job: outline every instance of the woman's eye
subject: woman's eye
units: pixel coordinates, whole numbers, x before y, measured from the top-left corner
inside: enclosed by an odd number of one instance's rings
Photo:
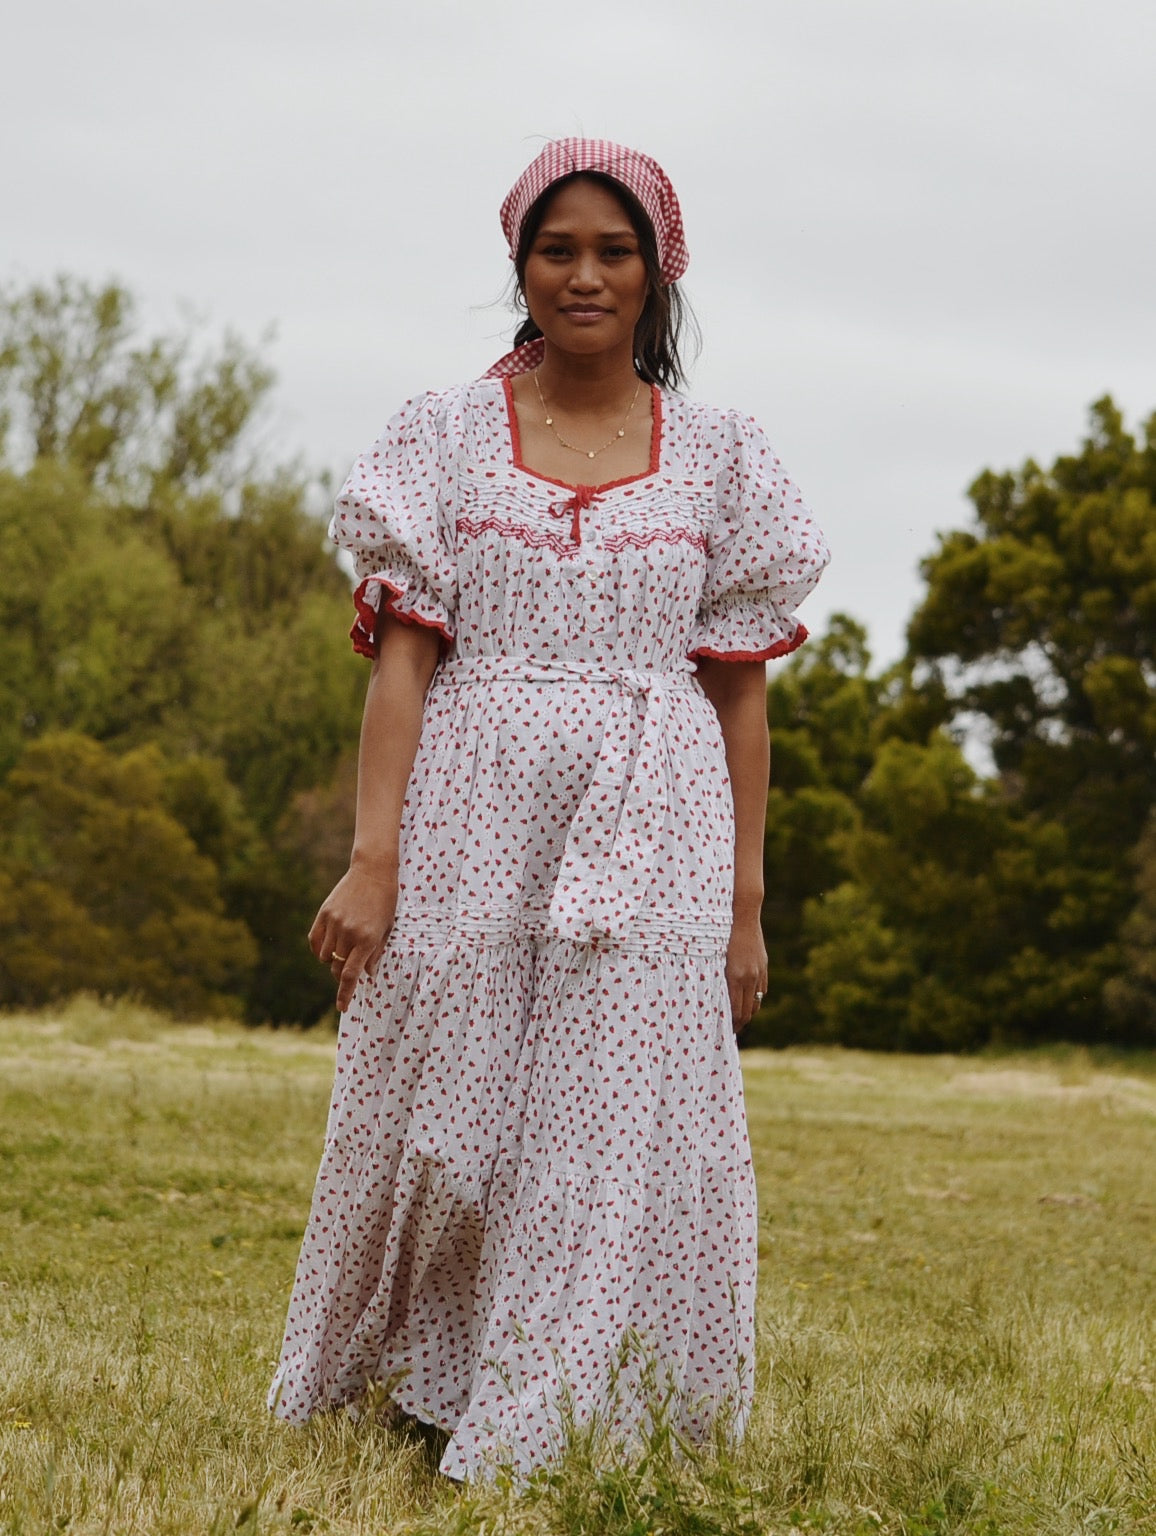
[[[541,254],[550,257],[565,257],[569,255],[569,249],[560,245],[549,245],[541,249]]]
[[[605,254],[608,258],[618,260],[634,255],[633,249],[622,246],[614,246],[607,248]]]

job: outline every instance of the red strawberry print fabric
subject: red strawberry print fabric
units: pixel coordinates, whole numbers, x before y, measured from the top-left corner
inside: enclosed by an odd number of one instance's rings
[[[325,1144],[270,1404],[290,1422],[356,1400],[377,1379],[401,1409],[452,1434],[441,1468],[453,1478],[480,1476],[502,1463],[524,1474],[554,1456],[565,1420],[607,1417],[625,1440],[646,1420],[648,1392],[672,1389],[681,1430],[701,1439],[721,1417],[740,1434],[752,1393],[756,1228],[755,1193],[724,966],[730,923],[734,822],[719,721],[695,679],[695,658],[759,659],[788,653],[806,637],[794,614],[827,563],[827,548],[799,494],[753,421],[655,390],[652,463],[644,475],[575,491],[522,466],[509,381],[484,380],[411,400],[354,468],[338,499],[331,534],[357,563],[355,646],[371,654],[380,611],[437,629],[444,639],[404,808],[398,917],[378,970],[364,976],[343,1020]]]

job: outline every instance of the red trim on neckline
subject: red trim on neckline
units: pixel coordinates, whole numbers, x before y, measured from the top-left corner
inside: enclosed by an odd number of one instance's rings
[[[505,398],[514,467],[529,476],[574,492],[585,491],[593,495],[648,478],[659,471],[661,452],[663,423],[661,393],[656,385],[650,385],[652,400],[652,425],[650,463],[645,471],[597,485],[576,485],[529,468],[522,459],[521,438],[513,394],[512,379],[507,377],[501,381]]]

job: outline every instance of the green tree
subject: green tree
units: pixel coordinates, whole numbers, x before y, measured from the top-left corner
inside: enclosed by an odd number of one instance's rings
[[[1051,1017],[1036,1024],[1049,1033],[1094,1040],[1110,1027],[1104,1004],[1104,985],[1119,970],[1122,929],[1134,902],[1131,861],[1156,791],[1156,416],[1139,442],[1125,430],[1120,413],[1109,398],[1092,407],[1090,434],[1077,455],[1060,457],[1048,471],[1029,460],[1018,473],[983,473],[970,488],[978,526],[949,534],[923,566],[928,592],[909,627],[909,659],[948,704],[954,718],[984,721],[1005,795],[1015,816],[1064,844],[1063,894],[1047,889],[1036,904],[1036,927],[1043,920],[1054,941],[1040,950],[1040,973],[1023,985],[1051,1001]],[[1062,946],[1062,977],[1055,967],[1057,943]]]
[[[49,734],[30,744],[0,790],[0,1005],[36,1006],[78,990],[135,995],[181,1015],[239,1010],[257,950],[245,925],[225,916],[217,867],[172,812],[174,802],[205,804],[213,770],[201,769],[201,795],[192,797],[195,765],[172,769],[154,745],[118,756],[78,734]],[[207,841],[228,837],[218,813],[216,830],[204,829]]]
[[[805,907],[806,977],[818,1026],[815,1037],[871,1048],[972,1049],[996,1037],[1017,1040],[1050,1036],[1056,1018],[1072,1012],[1090,986],[1097,993],[1107,977],[1102,954],[1091,957],[1069,944],[1069,929],[1085,920],[1085,906],[1097,896],[1070,859],[1067,833],[1060,825],[1015,815],[996,783],[981,781],[948,736],[936,732],[923,744],[892,737],[883,740],[857,802],[858,819],[839,840],[849,878],[829,895],[812,898]]]
[[[147,500],[152,487],[215,487],[245,479],[243,446],[254,412],[271,387],[273,373],[240,339],[230,334],[216,351],[198,354],[189,336],[141,338],[133,297],[117,283],[97,287],[62,276],[53,283],[0,293],[0,454],[21,465],[48,460],[75,470],[84,482],[127,491],[135,502]]]
[[[253,1020],[293,1018],[309,1024],[333,1012],[333,985],[328,970],[319,966],[308,947],[307,934],[319,904],[347,867],[353,837],[356,782],[356,755],[352,750],[341,759],[330,782],[295,794],[269,838],[261,846],[261,856],[237,867],[228,884],[229,909],[242,917],[260,944],[260,959],[249,986],[247,1012]]]
[[[285,966],[286,921],[307,923],[320,893],[316,867],[292,860],[284,830],[297,797],[328,784],[356,738],[366,670],[348,647],[349,588],[312,506],[312,484],[291,466],[264,466],[251,448],[252,427],[271,383],[269,369],[233,337],[213,351],[185,336],[143,338],[130,297],[114,285],[99,289],[65,280],[2,296],[0,312],[0,780],[46,732],[81,733],[120,755],[155,744],[170,765],[200,775],[201,810],[235,800],[225,844],[188,824],[202,854],[214,863],[228,916],[251,925],[261,952],[246,984],[251,1017],[317,1018],[318,988],[304,987],[303,963]],[[221,780],[206,800],[208,763]]]
[[[1110,979],[1104,992],[1117,1036],[1127,1043],[1156,1046],[1156,812],[1154,808],[1134,853],[1136,904],[1122,928],[1122,962],[1119,972]]]
[[[879,682],[869,676],[870,659],[863,627],[844,614],[832,616],[826,635],[813,641],[773,676],[768,688],[767,714],[772,746],[772,771],[766,818],[763,925],[769,960],[770,985],[764,1006],[744,1036],[746,1044],[780,1044],[813,1037],[817,1023],[805,973],[809,941],[802,926],[806,901],[838,886],[847,875],[840,837],[857,822],[856,794],[872,763],[872,735],[878,710]]]
[[[198,683],[189,674],[197,607],[169,556],[126,518],[123,508],[83,482],[73,467],[40,459],[22,476],[0,469],[0,759],[1,769],[15,761],[25,743],[49,729],[77,730],[106,741],[138,743],[158,735],[173,704]]]

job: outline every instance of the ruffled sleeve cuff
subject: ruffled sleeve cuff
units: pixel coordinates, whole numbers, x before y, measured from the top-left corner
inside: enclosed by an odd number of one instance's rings
[[[808,639],[808,630],[790,614],[780,614],[776,609],[769,593],[734,593],[721,598],[708,613],[701,614],[693,632],[689,655],[692,660],[711,659],[732,662],[763,661],[789,655]]]
[[[364,576],[355,589],[353,597],[357,615],[350,633],[354,651],[371,659],[377,654],[378,632],[381,614],[385,612],[400,622],[434,629],[440,634],[443,646],[448,647],[453,641],[452,621],[447,609],[423,584],[412,567],[407,570],[405,562],[399,559],[389,567]]]

